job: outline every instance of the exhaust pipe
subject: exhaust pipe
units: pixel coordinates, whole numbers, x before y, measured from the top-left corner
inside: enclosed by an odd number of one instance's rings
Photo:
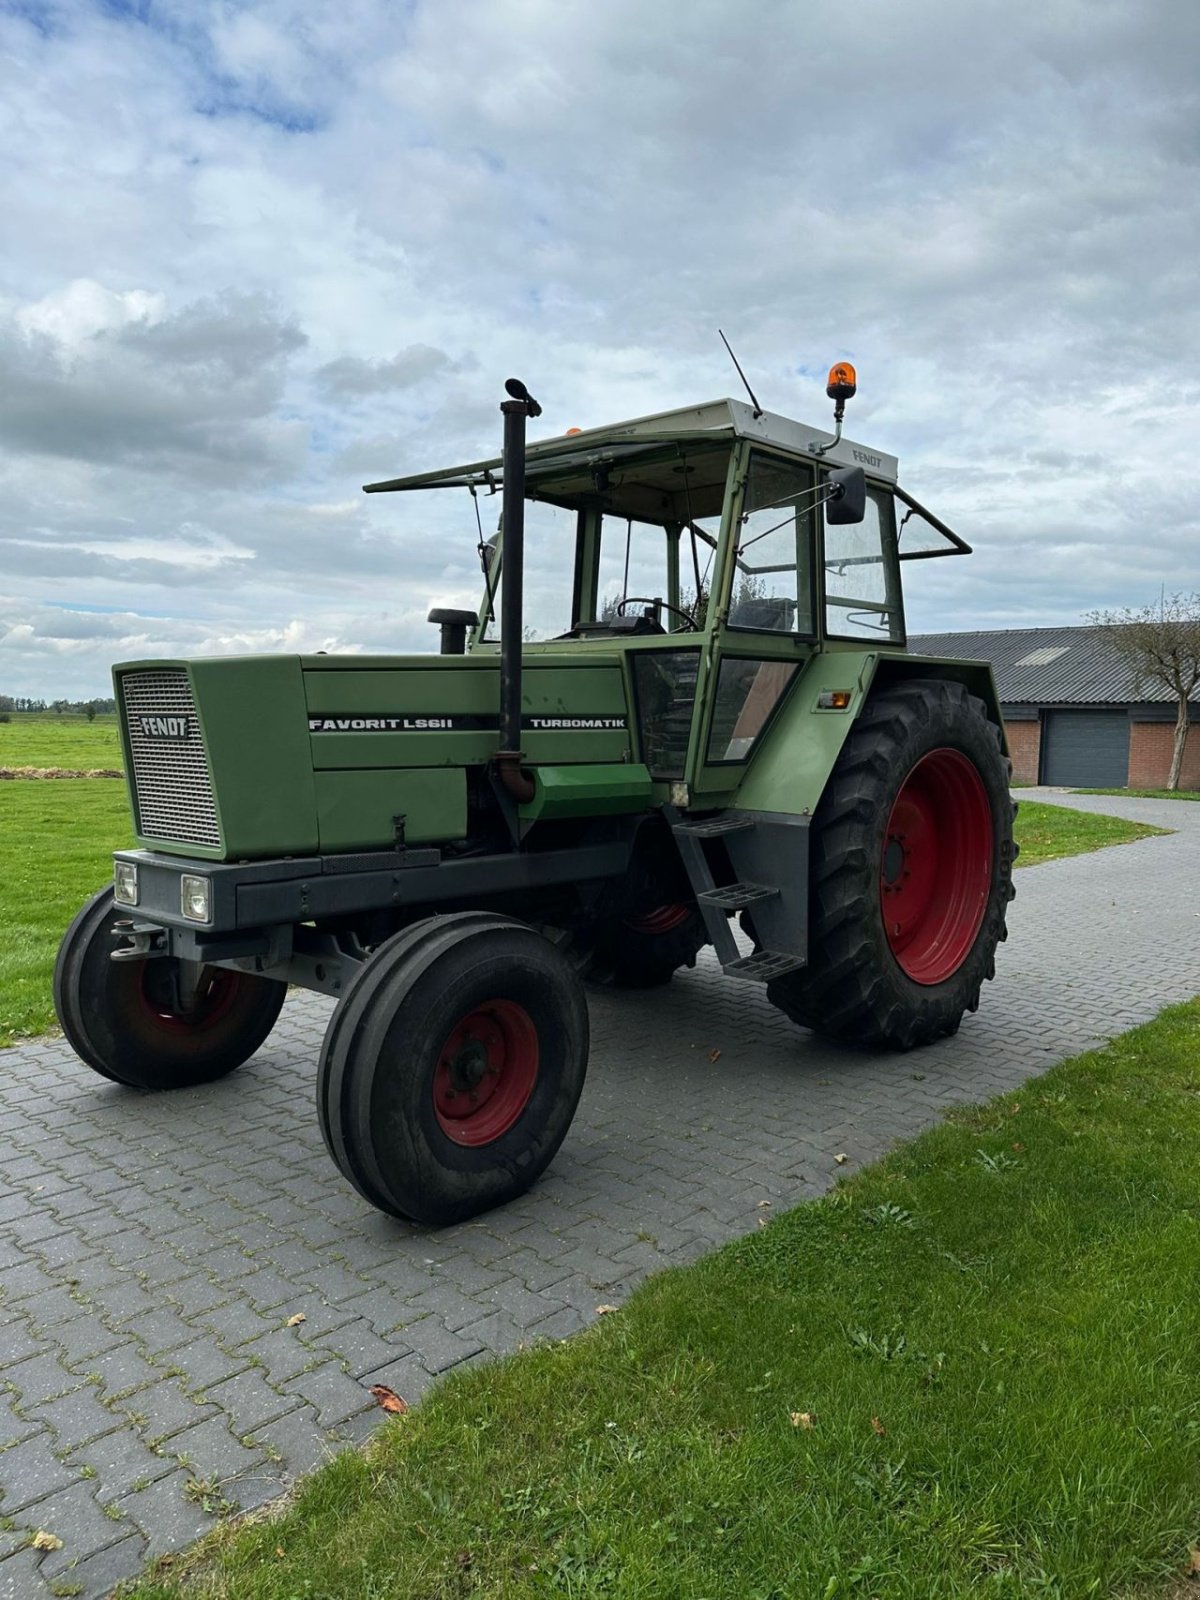
[[[500,663],[500,747],[493,758],[497,774],[507,792],[520,803],[532,800],[536,788],[531,777],[522,770],[521,736],[523,616],[523,550],[526,418],[540,416],[541,408],[518,379],[509,378],[504,385],[510,398],[500,405],[504,420],[502,468],[502,514],[503,522]]]

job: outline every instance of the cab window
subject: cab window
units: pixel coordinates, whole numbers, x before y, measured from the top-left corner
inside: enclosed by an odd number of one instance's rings
[[[824,527],[824,569],[826,632],[836,637],[903,643],[903,619],[899,596],[891,498],[871,488],[867,495],[864,520],[860,523]]]
[[[786,461],[755,452],[751,455],[737,545],[729,618],[729,627],[806,635],[813,634],[811,555],[814,542],[813,469],[805,464]]]

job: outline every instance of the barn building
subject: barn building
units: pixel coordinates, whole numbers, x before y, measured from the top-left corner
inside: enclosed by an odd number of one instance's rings
[[[1171,694],[1156,685],[1137,685],[1129,667],[1118,655],[1104,630],[1081,626],[977,632],[954,632],[909,636],[909,651],[989,661],[993,666],[1014,767],[1013,783],[1076,787],[1165,788],[1170,768],[1176,710]],[[1200,703],[1191,704],[1192,719],[1180,782],[1182,789],[1200,789]]]

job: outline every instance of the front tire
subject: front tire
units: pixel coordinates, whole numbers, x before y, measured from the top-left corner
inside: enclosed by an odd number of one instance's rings
[[[473,912],[430,917],[402,931],[378,949],[351,981],[327,1029],[318,1073],[318,1108],[323,1136],[336,1165],[364,1198],[387,1214],[431,1225],[451,1224],[501,1204],[525,1192],[550,1163],[567,1133],[582,1091],[588,1055],[588,1017],[582,986],[566,957],[534,930],[507,917]]]
[[[838,1040],[908,1049],[956,1032],[964,1012],[977,1010],[982,982],[993,977],[996,945],[1006,936],[1005,913],[1013,894],[1013,807],[999,728],[989,719],[985,704],[954,681],[910,679],[873,695],[847,739],[813,820],[808,967],[769,983],[767,997],[794,1021]]]
[[[53,979],[53,1000],[60,1025],[74,1052],[100,1076],[132,1088],[162,1090],[194,1086],[221,1078],[243,1064],[267,1040],[287,994],[284,983],[209,965],[201,970],[187,1007],[180,1007],[176,979],[179,963],[168,956],[132,961],[112,961],[114,924],[128,913],[115,905],[111,889],[103,889],[84,905],[69,927],[59,948]]]

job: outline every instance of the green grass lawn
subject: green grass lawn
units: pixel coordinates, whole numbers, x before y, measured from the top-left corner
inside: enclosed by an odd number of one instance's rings
[[[1188,790],[1112,788],[1114,789],[1080,789],[1072,791],[1077,794],[1142,798],[1200,801],[1200,791]]]
[[[0,1047],[54,1025],[49,982],[60,937],[81,904],[93,891],[112,880],[111,850],[130,844],[132,835],[128,800],[123,782],[101,779],[0,781],[0,981]]]
[[[60,767],[85,770],[122,768],[123,762],[115,716],[98,716],[92,724],[80,715],[45,713],[11,713],[11,722],[0,722],[0,767]]]
[[[365,1453],[346,1453],[307,1481],[281,1516],[228,1531],[135,1591],[139,1600],[210,1596],[241,1600],[580,1596],[762,1600],[941,1600],[945,1597],[1081,1597],[1150,1592],[1183,1568],[1200,1531],[1200,1178],[1200,1002],[1194,1002],[981,1108],[959,1113],[816,1202],[786,1213],[691,1268],[657,1276],[585,1335],[452,1377],[412,1414],[387,1422]],[[916,1054],[894,1059],[897,1080],[921,1070]]]
[[[1172,831],[1108,816],[1076,811],[1059,806],[1022,800],[1016,821],[1015,836],[1020,846],[1019,867],[1026,867],[1050,860],[1087,852],[1152,836],[1165,834]]]

